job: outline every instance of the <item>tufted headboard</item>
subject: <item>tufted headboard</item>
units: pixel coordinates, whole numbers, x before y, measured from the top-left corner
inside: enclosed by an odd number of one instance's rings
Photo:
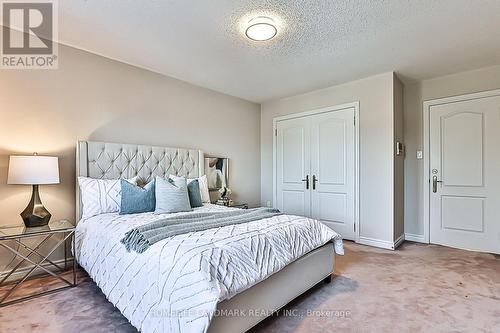
[[[204,174],[204,156],[203,152],[199,150],[178,148],[158,147],[141,145],[84,141],[77,142],[76,163],[76,177],[81,176],[102,179],[108,179],[131,178],[137,176],[143,181],[147,182],[155,176],[167,176],[170,174],[192,178],[196,178]],[[77,183],[76,192],[76,221],[80,221],[82,204],[80,198],[80,190]]]

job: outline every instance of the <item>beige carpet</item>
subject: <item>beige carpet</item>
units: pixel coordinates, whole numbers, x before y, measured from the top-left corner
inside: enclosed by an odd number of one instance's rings
[[[336,276],[332,283],[319,285],[287,306],[288,312],[268,319],[252,330],[252,333],[291,332],[323,333],[334,332],[500,332],[500,258],[496,256],[435,246],[406,243],[398,250],[393,252],[347,243],[345,256],[338,259]],[[111,304],[85,274],[81,271],[79,287],[0,309],[0,332],[137,332]],[[32,289],[45,287],[44,281],[38,280],[29,281]]]

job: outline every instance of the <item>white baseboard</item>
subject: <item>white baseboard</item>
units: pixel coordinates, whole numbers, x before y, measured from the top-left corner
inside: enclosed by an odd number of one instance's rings
[[[358,243],[365,245],[381,248],[385,249],[394,250],[400,245],[404,242],[405,238],[404,233],[397,238],[395,242],[393,242],[382,240],[365,237],[360,237]]]
[[[397,249],[405,240],[405,234],[401,234],[396,240],[394,243],[394,249]]]
[[[359,237],[359,239],[358,243],[365,245],[372,246],[385,249],[394,250],[394,243],[392,242],[381,240],[365,237]]]
[[[30,265],[17,269],[5,282],[15,281],[21,279],[34,265]],[[53,265],[45,261],[41,266],[51,271],[55,271],[57,269]],[[47,274],[44,270],[40,268],[36,268],[30,276],[31,277],[41,274]],[[7,274],[10,272],[13,267],[9,267],[0,273],[0,281]],[[53,260],[54,263],[62,267],[64,266],[64,258],[59,260]],[[69,270],[72,267],[73,263],[73,258],[67,258],[67,266]]]
[[[412,234],[410,233],[405,233],[404,238],[405,236],[405,240],[422,243],[427,243],[425,240],[423,235]]]

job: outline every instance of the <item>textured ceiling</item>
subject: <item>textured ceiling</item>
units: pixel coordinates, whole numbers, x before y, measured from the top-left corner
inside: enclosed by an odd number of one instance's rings
[[[238,97],[258,102],[291,95],[393,70],[410,79],[424,79],[500,63],[500,0],[280,0],[276,1],[192,0],[66,0],[59,2],[60,13],[59,32],[61,42]],[[279,35],[269,42],[253,42],[243,37],[244,24],[250,17],[267,14],[278,22]]]

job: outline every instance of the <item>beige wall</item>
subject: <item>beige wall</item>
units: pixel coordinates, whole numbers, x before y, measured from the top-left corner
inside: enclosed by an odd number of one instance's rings
[[[261,204],[265,205],[273,200],[273,181],[272,177],[273,169],[273,138],[272,119],[279,116],[357,101],[360,102],[360,212],[360,237],[392,242],[393,238],[393,146],[393,73],[389,72],[368,78],[300,95],[268,102],[262,105],[261,122]]]
[[[405,156],[404,154],[397,156],[395,153],[394,162],[394,240],[395,240],[404,235],[404,164]],[[394,114],[394,141],[404,143],[404,85],[395,74],[394,76],[393,96]],[[396,145],[392,146],[396,151]]]
[[[0,225],[22,224],[19,214],[28,203],[31,191],[29,186],[6,185],[9,154],[30,154],[35,151],[39,153],[60,156],[61,184],[40,187],[42,200],[55,219],[74,219],[75,161],[75,144],[78,139],[147,144],[203,149],[206,153],[230,158],[230,184],[236,199],[255,205],[260,202],[260,106],[255,104],[85,52],[68,47],[59,46],[59,70],[0,70],[0,210],[2,214]]]
[[[477,92],[496,89],[500,89],[500,65],[437,78],[420,82],[405,83],[404,112],[405,141],[407,148],[407,155],[405,161],[405,233],[423,236],[423,181],[422,177],[423,169],[423,160],[416,160],[416,151],[423,148],[423,124],[422,105],[423,101],[440,98]]]

